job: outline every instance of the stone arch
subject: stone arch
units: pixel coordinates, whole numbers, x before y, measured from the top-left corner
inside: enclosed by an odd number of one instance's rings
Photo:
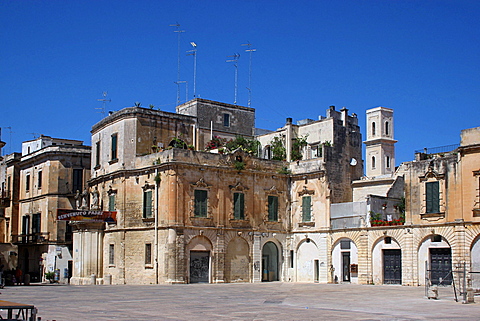
[[[211,270],[211,262],[213,246],[211,242],[208,238],[203,235],[199,235],[192,238],[188,243],[186,247],[187,269],[188,283],[211,282],[212,275]]]
[[[470,248],[470,252],[471,264],[470,270],[473,272],[480,272],[480,234],[478,234],[476,238],[472,241]],[[478,273],[471,273],[470,275],[472,282],[472,287],[475,291],[476,290],[480,289],[480,274]]]
[[[298,243],[296,250],[297,255],[296,256],[296,274],[298,282],[318,282],[319,278],[319,262],[318,247],[316,243],[310,238],[305,238]]]
[[[402,260],[401,260],[403,253],[401,243],[394,237],[385,234],[376,238],[372,245],[371,253],[372,271],[372,280],[374,284],[401,284],[402,278],[402,274],[401,270],[402,266]],[[387,258],[390,258],[393,254],[399,261],[395,267],[391,267],[390,262],[386,262]],[[395,278],[390,277],[391,270],[395,270]]]
[[[281,244],[277,240],[273,239],[269,239],[262,245],[262,281],[279,281],[281,273],[281,252],[282,254]]]
[[[450,255],[450,266],[451,264],[451,254],[452,248],[451,244],[443,234],[429,233],[430,234],[424,233],[423,238],[419,239],[417,250],[418,255],[417,259],[418,265],[418,285],[425,285],[426,275],[433,279],[433,283],[438,282],[437,277],[431,277],[431,272],[427,274],[427,265],[429,270],[434,269],[432,266],[432,260],[434,260],[431,254],[440,251],[444,251],[446,256]]]
[[[333,244],[332,249],[332,271],[333,275],[332,278],[336,281],[358,283],[358,249],[357,244],[353,238],[349,236],[343,236],[337,238]]]
[[[225,282],[248,282],[250,279],[250,264],[251,260],[250,255],[250,248],[248,242],[243,238],[238,236],[231,239],[228,243],[226,248],[225,263]]]

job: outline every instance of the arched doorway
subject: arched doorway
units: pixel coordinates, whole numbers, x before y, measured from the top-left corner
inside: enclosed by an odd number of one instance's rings
[[[205,237],[200,236],[192,239],[187,246],[187,252],[189,260],[189,274],[189,283],[206,283],[210,282],[210,255],[212,248],[210,241]]]
[[[274,242],[269,241],[265,243],[263,247],[262,254],[262,281],[279,281],[279,260],[278,249]]]
[[[376,242],[372,251],[372,262],[373,280],[374,284],[402,284],[402,257],[401,248],[398,242],[394,238],[387,236],[381,238]]]
[[[319,269],[318,248],[314,242],[307,238],[299,246],[297,252],[297,282],[319,282]]]
[[[480,272],[480,235],[476,237],[476,238],[473,242],[471,248],[471,271],[474,272]],[[472,273],[470,275],[472,279],[472,286],[473,290],[480,289],[480,274],[478,273]]]
[[[443,236],[435,234],[432,234],[425,238],[419,247],[418,254],[418,258],[419,284],[424,286],[426,281],[432,284],[452,285],[452,265],[451,248],[449,244]]]
[[[225,282],[248,282],[250,279],[250,267],[249,245],[244,239],[239,237],[234,237],[228,244],[226,252],[225,261]]]
[[[346,238],[342,238],[335,243],[332,253],[333,273],[332,279],[334,280],[345,282],[358,283],[358,251],[355,243],[350,239]]]

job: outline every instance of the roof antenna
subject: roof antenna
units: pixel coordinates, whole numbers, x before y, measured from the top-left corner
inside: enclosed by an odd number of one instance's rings
[[[101,99],[97,99],[97,101],[101,101],[102,103],[102,107],[100,108],[94,108],[101,111],[99,113],[103,114],[102,115],[102,117],[105,117],[105,110],[106,104],[107,102],[111,102],[111,99],[106,99],[106,97],[108,93],[105,90],[102,94],[103,98]]]
[[[242,46],[248,46],[248,49],[245,50],[245,52],[249,52],[249,78],[248,85],[247,89],[249,93],[248,103],[248,107],[251,107],[251,82],[252,64],[252,52],[254,52],[257,50],[255,49],[251,49],[252,44],[248,41],[247,40],[247,44],[242,44]]]
[[[197,44],[194,42],[190,42],[190,43],[193,48],[192,50],[187,51],[187,52],[191,53],[187,55],[193,55],[194,59],[194,72],[193,76],[194,80],[193,89],[193,98],[196,98],[196,62]]]
[[[168,26],[176,27],[176,30],[173,31],[178,34],[177,35],[178,47],[177,67],[177,81],[175,82],[177,85],[177,105],[180,105],[180,39],[181,33],[185,32],[185,30],[180,30],[180,24],[177,22],[176,24],[172,24]]]
[[[235,86],[234,99],[234,103],[236,106],[237,102],[237,93],[238,85],[237,87],[238,81],[238,60],[240,56],[237,52],[236,54],[230,56],[226,56],[233,59],[227,60],[225,61],[228,62],[234,62],[235,72]]]

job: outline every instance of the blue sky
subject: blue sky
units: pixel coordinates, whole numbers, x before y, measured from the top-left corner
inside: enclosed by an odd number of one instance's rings
[[[188,82],[189,99],[193,98],[193,57],[186,55],[192,40],[197,44],[197,97],[234,103],[234,65],[226,62],[229,56],[239,52],[237,104],[248,105],[249,56],[242,44],[250,42],[256,50],[252,55],[251,94],[258,128],[275,129],[283,126],[287,117],[297,120],[324,115],[328,106],[346,107],[358,115],[363,134],[365,129],[365,110],[379,105],[395,109],[395,137],[397,141],[397,164],[414,159],[414,150],[458,143],[461,129],[480,126],[480,1],[276,1],[270,0],[210,1],[15,1],[3,0],[0,4],[0,124],[3,141],[7,142],[2,154],[21,150],[21,142],[32,139],[38,134],[82,140],[90,145],[90,128],[103,117],[100,113],[102,92],[108,91],[106,110],[118,110],[138,102],[147,107],[151,104],[166,111],[174,111],[177,97],[177,34],[171,24],[181,24],[181,80]],[[181,84],[181,101],[185,102],[186,86]]]

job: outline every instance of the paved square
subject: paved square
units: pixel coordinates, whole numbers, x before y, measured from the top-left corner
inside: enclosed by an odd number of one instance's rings
[[[463,304],[454,301],[453,288],[439,288],[439,300],[429,300],[425,298],[424,287],[385,286],[315,284],[289,283],[274,282],[269,283],[162,285],[71,286],[65,285],[42,285],[7,287],[1,291],[0,299],[35,305],[42,320],[174,320],[434,320],[480,320],[480,304]]]

